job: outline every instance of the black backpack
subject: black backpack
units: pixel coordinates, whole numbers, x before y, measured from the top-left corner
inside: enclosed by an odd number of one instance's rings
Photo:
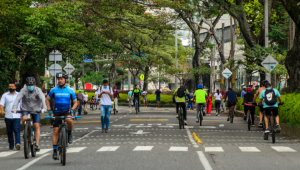
[[[184,88],[179,88],[177,91],[177,96],[180,97],[180,98],[185,96],[185,92],[186,93]]]
[[[275,91],[272,89],[266,89],[265,93],[264,100],[267,105],[273,105],[277,103],[277,98],[275,94]]]

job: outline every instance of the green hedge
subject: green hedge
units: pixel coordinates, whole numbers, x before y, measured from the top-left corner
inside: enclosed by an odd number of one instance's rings
[[[161,104],[173,104],[172,95],[161,95]],[[150,104],[154,104],[158,103],[156,101],[156,94],[148,94],[147,97],[147,103]],[[121,102],[125,102],[125,103],[129,101],[127,101],[128,95],[129,94],[120,93],[119,96],[120,96],[119,101]],[[143,102],[143,98],[140,98],[140,102]]]

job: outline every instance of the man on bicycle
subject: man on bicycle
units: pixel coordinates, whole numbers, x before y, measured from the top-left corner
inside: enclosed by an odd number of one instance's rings
[[[263,80],[261,86],[257,91],[254,97],[253,102],[254,103],[256,103],[256,98],[260,96],[261,92],[266,89],[264,84],[268,82],[267,80]],[[262,127],[263,125],[262,120],[263,122],[263,106],[261,105],[257,106],[259,107],[260,121],[258,125],[258,127]]]
[[[207,92],[203,90],[203,86],[204,85],[200,84],[196,87],[198,87],[198,90],[195,91],[194,96],[194,101],[196,101],[196,123],[200,122],[199,121],[199,114],[201,106],[202,106],[203,115],[205,115],[206,107],[206,100],[208,100],[208,96]]]
[[[184,124],[187,125],[187,119],[186,121],[187,117],[186,102],[186,95],[190,94],[189,93],[187,89],[182,86],[179,87],[181,88],[178,88],[174,91],[173,98],[175,97],[176,107],[176,111],[177,115],[176,118],[178,118],[179,106],[181,106],[183,110]]]
[[[134,99],[133,101],[135,106],[136,101],[135,103],[136,99],[138,102],[137,101],[138,105],[138,112],[140,112],[139,98],[141,97],[141,90],[137,88],[139,87],[137,85],[133,86],[135,87],[133,91]]]
[[[266,89],[262,91],[259,98],[260,98],[260,100],[259,104],[262,105],[265,112],[265,122],[266,128],[265,133],[270,133],[269,124],[268,126],[269,121],[269,117],[271,114],[272,111],[275,118],[276,126],[276,132],[280,132],[281,130],[279,123],[278,108],[277,97],[282,105],[283,104],[280,94],[276,89],[271,88],[271,87],[270,83],[266,82],[265,85]]]
[[[38,112],[42,111],[42,113],[46,112],[47,108],[45,104],[45,98],[44,94],[40,88],[36,86],[36,82],[34,77],[27,77],[26,80],[26,86],[22,88],[15,101],[13,107],[12,112],[16,113],[19,102],[22,100],[22,105],[21,107],[23,111],[22,124],[24,124],[25,120],[28,119],[28,114],[31,112]],[[35,133],[35,137],[36,143],[35,149],[38,153],[40,150],[39,146],[40,128],[40,113],[33,113],[35,114],[31,114],[32,119]]]
[[[70,145],[73,141],[72,134],[73,125],[73,121],[71,118],[74,114],[74,110],[76,109],[77,105],[77,101],[75,93],[73,89],[69,88],[66,84],[68,77],[67,73],[61,72],[56,74],[56,77],[58,82],[58,86],[57,86],[52,89],[47,97],[46,102],[48,109],[48,114],[53,117],[54,116],[63,116],[67,117],[65,120],[67,124],[68,130],[68,142]],[[55,119],[53,123],[53,133],[52,137],[53,149],[53,159],[56,160],[58,159],[57,154],[57,143],[58,139],[59,125],[62,121],[60,120]],[[50,103],[51,98],[54,98],[54,108],[51,108]],[[73,105],[70,111],[70,99],[73,103]]]
[[[227,121],[229,121],[229,114],[230,108],[231,106],[235,106],[238,101],[236,92],[231,89],[233,88],[228,88],[228,90],[225,95],[224,97],[225,101],[223,102],[226,102],[226,98],[228,97],[227,108]]]

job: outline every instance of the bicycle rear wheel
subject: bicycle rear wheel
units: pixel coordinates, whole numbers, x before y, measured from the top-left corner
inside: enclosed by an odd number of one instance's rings
[[[203,109],[201,112],[201,109],[199,114],[200,120],[200,126],[202,126],[203,116]]]
[[[24,155],[25,159],[28,159],[29,158],[30,146],[30,135],[31,131],[30,127],[28,123],[25,124],[24,132],[24,136],[23,134],[24,140]]]
[[[248,130],[249,132],[251,128],[251,120],[252,122],[251,117],[251,115],[248,111],[247,116]]]
[[[231,107],[230,110],[230,123],[233,123],[233,107]]]
[[[181,118],[182,129],[184,129],[184,119],[183,112],[183,108],[181,106],[181,112],[180,110],[181,114],[180,112]]]
[[[61,156],[61,162],[63,166],[66,164],[66,152],[67,138],[66,129],[64,128],[62,128],[61,133],[61,153],[60,158]]]
[[[36,156],[35,143],[35,138],[34,133],[31,132],[31,141],[33,142],[30,142],[31,149],[31,153],[32,157],[35,157]]]
[[[270,117],[270,125],[272,136],[272,143],[275,143],[275,132],[276,134],[275,129],[275,122],[272,114]]]

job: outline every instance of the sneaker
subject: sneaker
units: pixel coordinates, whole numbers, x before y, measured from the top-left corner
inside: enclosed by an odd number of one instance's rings
[[[73,140],[72,134],[68,134],[68,143],[71,144],[72,144]]]
[[[15,149],[13,148],[9,148],[8,151],[13,151]]]
[[[219,116],[218,112],[216,115],[217,116]]]
[[[187,125],[187,121],[185,119],[184,124]]]
[[[227,118],[227,121],[229,121],[229,118]]]
[[[268,129],[266,129],[264,133],[270,133],[270,130]]]
[[[118,113],[118,110],[116,110],[116,113]]]
[[[253,124],[250,126],[254,127],[256,125]]]
[[[38,145],[35,145],[35,151],[38,152],[40,151],[40,149]]]
[[[57,151],[54,151],[53,154],[53,156],[52,156],[54,160],[58,160]]]
[[[281,128],[279,124],[276,124],[276,132],[279,133],[281,132]]]
[[[199,119],[196,119],[196,123],[199,123]]]
[[[104,127],[102,127],[102,133],[104,133]]]
[[[105,128],[105,133],[109,132],[107,131],[109,130]]]
[[[263,122],[261,120],[258,125],[259,128],[262,128],[263,126]]]
[[[21,145],[20,144],[16,144],[16,150],[20,150]]]

